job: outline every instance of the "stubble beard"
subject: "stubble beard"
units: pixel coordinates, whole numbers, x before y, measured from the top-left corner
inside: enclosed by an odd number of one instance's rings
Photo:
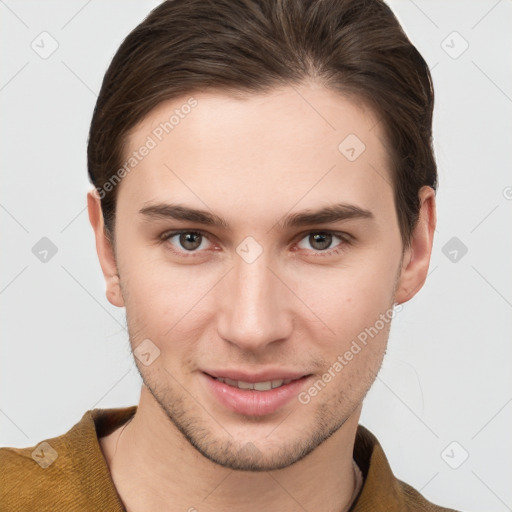
[[[211,415],[189,394],[177,382],[174,387],[171,383],[163,388],[159,387],[154,376],[161,372],[151,372],[144,376],[137,364],[142,380],[156,402],[170,422],[170,426],[206,459],[225,468],[233,470],[256,472],[276,470],[286,468],[306,457],[341,428],[361,403],[370,388],[376,374],[372,378],[371,382],[364,386],[362,397],[348,397],[343,389],[339,391],[337,396],[321,402],[304,405],[297,401],[292,410],[277,426],[269,429],[270,433],[265,440],[265,448],[256,440],[252,442],[246,439],[242,441],[234,438],[218,419]],[[279,441],[279,445],[273,449],[268,448],[273,435],[280,430],[280,440],[288,422],[295,423],[304,417],[304,407],[314,406],[314,412],[310,421],[302,426],[294,438],[285,442]],[[243,420],[250,428],[254,428],[254,423],[244,416]]]

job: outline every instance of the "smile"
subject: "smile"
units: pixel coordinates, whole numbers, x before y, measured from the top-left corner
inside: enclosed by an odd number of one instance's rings
[[[211,399],[219,405],[235,413],[247,416],[264,416],[278,411],[294,400],[303,389],[312,377],[312,375],[282,375],[287,378],[276,378],[277,375],[262,375],[258,376],[252,375],[246,375],[247,380],[237,379],[221,376],[215,376],[203,371],[200,375]],[[231,377],[241,377],[244,375],[233,375],[238,372],[232,371]],[[254,382],[248,382],[249,378]]]

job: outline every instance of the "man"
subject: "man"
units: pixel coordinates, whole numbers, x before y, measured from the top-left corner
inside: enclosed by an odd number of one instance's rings
[[[92,120],[88,148],[89,175],[95,188],[88,195],[88,210],[110,303],[125,308],[131,347],[144,383],[138,407],[90,411],[67,433],[27,449],[1,449],[3,510],[222,511],[443,511],[393,475],[376,437],[358,423],[363,401],[381,366],[395,309],[418,293],[426,278],[436,222],[435,193],[437,178],[432,143],[433,90],[427,65],[401,29],[390,9],[379,0],[219,0],[164,1],[123,42],[106,73]]]

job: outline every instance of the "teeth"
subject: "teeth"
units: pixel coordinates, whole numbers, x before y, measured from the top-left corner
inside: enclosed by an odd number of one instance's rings
[[[238,381],[227,378],[216,377],[216,380],[227,384],[234,387],[238,387],[240,389],[246,390],[267,391],[272,389],[277,388],[292,381],[294,379],[280,379],[269,381],[253,383],[250,383],[242,381]]]
[[[258,391],[267,391],[271,389],[272,389],[272,381],[268,381],[264,382],[254,383],[254,389]]]

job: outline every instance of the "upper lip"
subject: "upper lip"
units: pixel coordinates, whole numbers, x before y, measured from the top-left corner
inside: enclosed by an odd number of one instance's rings
[[[250,383],[265,382],[275,380],[296,380],[309,374],[294,371],[290,371],[279,369],[270,369],[253,372],[248,372],[232,369],[227,369],[221,370],[203,370],[204,373],[216,378],[227,378],[236,381],[240,381]]]

